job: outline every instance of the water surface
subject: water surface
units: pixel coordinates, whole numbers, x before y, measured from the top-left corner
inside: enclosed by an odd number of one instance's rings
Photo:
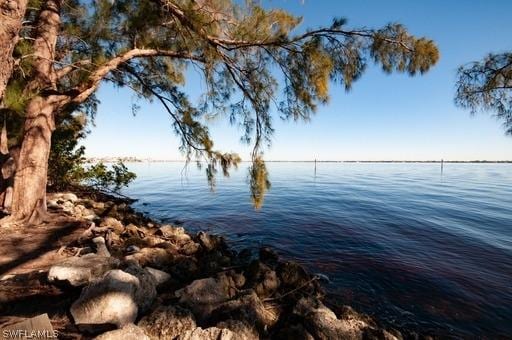
[[[314,163],[268,163],[272,185],[261,210],[255,211],[251,205],[247,183],[247,169],[244,165],[229,178],[218,178],[215,192],[210,191],[203,172],[192,166],[185,170],[182,163],[133,163],[129,168],[138,174],[138,179],[124,192],[139,200],[134,207],[162,221],[182,223],[191,230],[209,230],[226,235],[232,245],[239,248],[272,245],[285,257],[298,260],[314,272],[326,274],[332,281],[327,287],[334,302],[350,304],[391,325],[446,335],[503,337],[512,336],[512,164],[445,164],[443,174],[438,164],[396,163],[318,163],[315,174]]]

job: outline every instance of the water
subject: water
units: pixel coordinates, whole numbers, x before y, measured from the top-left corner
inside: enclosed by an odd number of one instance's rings
[[[247,170],[245,164],[229,178],[219,178],[215,192],[209,191],[204,173],[191,166],[185,171],[182,163],[136,163],[129,166],[139,177],[125,192],[138,200],[134,207],[164,221],[182,223],[191,230],[209,230],[226,235],[232,245],[239,248],[272,245],[286,258],[295,259],[304,264],[313,272],[326,274],[333,281],[327,285],[332,302],[350,304],[389,325],[444,335],[502,337],[512,337],[512,164],[444,164],[443,174],[439,164],[318,163],[315,176],[314,163],[269,163],[272,187],[261,210],[256,212],[251,206],[247,182]]]

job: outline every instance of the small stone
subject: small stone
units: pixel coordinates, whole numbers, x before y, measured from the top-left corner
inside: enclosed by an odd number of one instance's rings
[[[97,340],[148,340],[150,339],[141,328],[133,324],[129,324],[119,329],[107,332],[100,335],[93,339]]]

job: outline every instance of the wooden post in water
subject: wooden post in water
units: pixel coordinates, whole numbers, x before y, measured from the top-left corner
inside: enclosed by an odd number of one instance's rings
[[[315,158],[314,165],[314,175],[316,179],[317,164],[317,161]]]
[[[443,172],[444,161],[442,158],[441,161],[441,175]]]

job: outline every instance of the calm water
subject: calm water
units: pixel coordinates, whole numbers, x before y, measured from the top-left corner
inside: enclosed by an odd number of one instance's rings
[[[380,164],[318,163],[315,176],[313,163],[269,163],[272,185],[262,210],[256,211],[251,207],[246,179],[246,167],[242,166],[227,179],[219,178],[215,192],[209,191],[204,174],[191,165],[186,171],[181,163],[141,163],[129,165],[140,176],[125,193],[140,200],[134,206],[160,220],[182,223],[191,230],[208,229],[227,236],[234,247],[257,247],[271,244],[285,257],[299,260],[314,272],[326,274],[332,281],[327,286],[335,302],[350,304],[392,325],[447,335],[483,335],[491,338],[512,336],[512,164],[445,164],[442,175],[439,164]]]

